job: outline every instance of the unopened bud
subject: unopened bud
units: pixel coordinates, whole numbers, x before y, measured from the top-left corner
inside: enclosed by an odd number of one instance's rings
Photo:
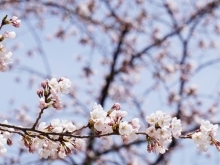
[[[46,88],[47,84],[47,81],[43,81],[41,84],[42,87],[45,88]]]
[[[43,90],[42,89],[38,89],[37,92],[37,93],[39,97],[43,97]]]
[[[112,107],[111,109],[116,110],[120,110],[121,108],[121,107],[119,103],[115,103]]]
[[[7,139],[7,145],[12,146],[13,143],[11,139]]]

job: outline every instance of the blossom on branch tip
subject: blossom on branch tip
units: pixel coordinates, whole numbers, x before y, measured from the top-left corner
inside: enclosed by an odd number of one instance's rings
[[[90,125],[91,129],[93,126],[97,132],[97,134],[104,134],[113,133],[120,134],[123,141],[126,143],[130,141],[135,140],[137,137],[137,133],[140,127],[138,118],[134,118],[131,122],[123,121],[122,120],[127,114],[127,112],[125,111],[121,111],[120,108],[120,104],[116,103],[113,105],[111,109],[107,112],[104,111],[101,105],[100,105],[96,103],[93,105],[93,109],[90,113]]]
[[[42,158],[46,159],[50,157],[51,158],[55,159],[56,158],[63,158],[70,154],[74,148],[75,149],[81,150],[85,148],[85,144],[84,140],[75,138],[68,136],[69,135],[74,134],[72,133],[76,130],[76,126],[71,122],[66,120],[55,119],[54,118],[48,126],[44,121],[40,123],[37,129],[37,130],[45,133],[43,134],[34,133],[34,135],[38,135],[36,136],[25,135],[22,140],[23,144],[30,150],[28,151],[32,153],[36,151],[39,151],[39,156],[40,160]],[[49,133],[59,133],[62,135],[52,135]],[[49,134],[47,135],[49,136],[44,136],[44,134]]]
[[[162,154],[167,150],[167,144],[171,142],[172,140],[172,136],[175,138],[179,138],[179,137],[181,134],[182,129],[181,125],[181,121],[175,117],[173,118],[169,115],[162,112],[163,111],[158,111],[154,113],[153,113],[146,117],[146,121],[151,125],[147,128],[146,132],[148,139],[148,150],[149,152],[153,151],[154,152],[158,152]]]
[[[61,77],[58,81],[56,78],[52,78],[49,82],[48,80],[48,84],[53,91],[54,89],[57,93],[59,92],[63,94],[68,94],[70,91],[71,85],[71,81],[68,79],[64,77]]]
[[[16,26],[16,28],[20,27],[21,21],[22,20],[19,20],[17,16],[13,16],[10,20],[10,21],[15,28]]]
[[[101,106],[101,105],[95,103],[93,106],[93,109],[90,113],[91,119],[95,122],[101,118],[105,118],[107,116],[107,112],[105,112]]]
[[[68,94],[70,91],[71,85],[71,81],[68,79],[64,77],[61,77],[59,81],[59,89],[62,94]]]
[[[210,123],[210,121],[205,120],[201,120],[201,124],[200,128],[201,132],[208,133],[208,132],[211,133],[212,136],[216,136],[217,134],[218,129],[218,125],[216,123],[215,125]]]
[[[48,82],[49,87],[56,91],[57,93],[59,90],[59,84],[56,78],[53,78],[49,81]]]
[[[38,89],[37,92],[38,96],[40,97],[39,106],[42,109],[51,107],[51,106],[58,110],[62,109],[63,107],[62,103],[59,97],[59,93],[66,94],[67,94],[70,92],[71,84],[70,80],[66,78],[63,77],[58,80],[55,78],[50,79],[52,80],[47,80],[42,82],[41,85],[43,89]]]
[[[197,146],[198,150],[202,152],[206,152],[208,149],[208,145],[210,145],[214,144],[219,151],[220,145],[220,144],[218,140],[216,140],[217,133],[218,129],[218,125],[216,124],[211,124],[210,121],[206,120],[201,120],[200,122],[201,124],[200,129],[192,134],[191,137],[194,142]]]

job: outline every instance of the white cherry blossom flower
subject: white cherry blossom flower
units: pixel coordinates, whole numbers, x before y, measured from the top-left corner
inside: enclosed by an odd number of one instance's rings
[[[167,129],[163,127],[164,128],[159,128],[156,130],[155,137],[156,137],[163,140],[163,141],[167,139],[171,138],[171,132]]]
[[[149,137],[150,142],[149,140],[148,148],[149,152],[154,151],[154,152],[163,153],[167,150],[167,146],[172,140],[172,136],[176,138],[178,138],[181,134],[182,129],[180,120],[176,118],[171,118],[171,116],[161,111],[157,111],[156,113],[152,113],[151,115],[146,117],[147,122],[151,125],[147,128],[146,133]]]
[[[127,114],[127,112],[125,111],[116,111],[116,116],[119,117],[124,118]]]
[[[68,94],[70,91],[71,85],[71,81],[68,79],[64,77],[63,78],[62,76],[61,81],[59,81],[59,89],[62,94]]]
[[[105,124],[103,131],[102,129],[102,134],[112,133],[113,132],[112,127],[113,126],[111,126],[106,123]]]
[[[129,123],[128,125],[128,122],[124,121],[125,122],[121,122],[119,126],[119,131],[120,135],[129,135],[132,131],[132,127]]]
[[[82,139],[76,139],[75,142],[75,147],[76,149],[84,151],[86,146],[86,144],[84,140]]]
[[[146,121],[150,124],[156,124],[158,122],[157,117],[153,112],[151,115],[146,117]]]
[[[182,129],[181,124],[181,120],[180,120],[175,117],[173,119],[172,117],[171,126],[171,131],[173,135],[173,137],[178,138],[179,138],[179,137],[181,134]]]
[[[158,123],[160,127],[169,127],[170,126],[171,116],[164,113],[157,113],[157,112],[161,112],[162,111],[157,111],[156,113],[158,119]]]
[[[64,159],[66,156],[64,148],[62,151],[61,149],[58,153],[59,158]]]
[[[53,119],[51,122],[51,126],[54,127],[60,126],[60,119]]]
[[[98,119],[97,119],[94,125],[94,128],[98,131],[103,131],[105,127],[105,123],[104,118],[100,118]]]
[[[155,149],[156,154],[157,153],[164,154],[166,152],[167,148],[164,146],[157,146]]]
[[[96,102],[93,107],[93,109],[90,113],[91,119],[96,122],[97,120],[101,118],[105,118],[107,116],[107,112],[106,112],[102,109],[101,105],[97,105]]]
[[[210,121],[201,120],[201,124],[200,128],[202,132],[206,133],[210,133],[214,136],[216,136],[218,131],[218,125],[216,124],[214,125],[210,123]]]
[[[146,130],[146,134],[151,137],[154,137],[156,134],[156,130],[154,126],[150,126],[152,127],[148,127]]]
[[[59,87],[60,87],[58,82],[56,78],[52,78],[49,82],[48,80],[48,85],[53,89],[58,92],[59,91]]]
[[[39,132],[40,131],[44,131],[44,130],[47,126],[46,127],[46,122],[41,122],[38,127]]]
[[[74,123],[71,122],[66,120],[62,120],[61,124],[62,122],[62,127],[65,129],[62,131],[66,132],[67,131],[68,132],[72,132],[76,130],[76,126],[72,124]]]
[[[133,129],[135,129],[139,130],[140,127],[139,120],[138,118],[133,118],[135,119],[132,119],[131,123],[133,127]]]
[[[45,149],[43,148],[39,153],[39,158],[42,159],[42,158],[47,159],[51,154],[51,150]]]
[[[8,32],[6,31],[3,35],[4,38],[8,38],[12,39],[16,37],[16,33],[14,31]]]
[[[201,132],[197,132],[192,135],[192,139],[194,142],[195,143],[196,143],[198,150],[202,152],[206,152],[208,148],[207,149],[207,144],[209,144],[209,139],[207,135],[205,135]]]
[[[133,129],[130,134],[127,135],[127,137],[129,141],[133,141],[137,139],[138,137],[137,133],[136,135],[137,131],[134,129]]]

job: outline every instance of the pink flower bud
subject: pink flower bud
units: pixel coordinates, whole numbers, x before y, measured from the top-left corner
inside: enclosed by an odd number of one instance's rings
[[[18,28],[20,26],[21,22],[22,21],[17,18],[19,17],[13,16],[10,20],[10,21],[14,27]]]
[[[37,92],[38,96],[41,97],[43,96],[43,90],[42,89],[38,89]]]
[[[41,84],[42,87],[45,88],[46,88],[47,84],[46,80],[45,82],[44,80]]]
[[[112,107],[111,109],[118,110],[122,109],[121,108],[119,103],[115,103]]]

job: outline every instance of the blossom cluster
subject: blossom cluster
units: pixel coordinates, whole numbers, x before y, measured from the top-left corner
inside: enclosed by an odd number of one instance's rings
[[[0,34],[0,71],[3,72],[8,70],[9,69],[9,65],[13,63],[12,54],[13,53],[9,51],[6,46],[4,42],[2,41],[7,38],[12,39],[16,37],[16,33],[13,31],[10,32],[6,31],[2,34]],[[18,17],[14,16],[9,20],[7,20],[7,16],[5,17],[4,17],[1,24],[0,28],[1,30],[2,26],[9,24],[11,24],[15,27],[19,27],[21,23],[21,20],[18,19]]]
[[[201,120],[201,125],[198,130],[185,136],[181,136],[182,129],[181,120],[171,116],[161,111],[153,113],[146,117],[146,120],[149,125],[145,132],[139,132],[140,127],[139,118],[134,118],[130,121],[126,121],[124,120],[127,115],[127,111],[122,111],[119,103],[115,103],[109,111],[104,111],[101,105],[95,103],[92,109],[87,127],[93,130],[98,137],[103,135],[107,136],[114,135],[119,135],[122,139],[124,144],[137,139],[139,134],[145,135],[148,143],[148,151],[164,154],[168,150],[167,145],[171,142],[173,138],[191,138],[196,145],[199,151],[203,152],[207,151],[209,145],[215,145],[220,152],[220,142],[216,139],[218,130],[218,124],[212,124],[206,120]],[[18,133],[22,134],[22,144],[29,149],[29,152],[39,151],[39,158],[63,158],[68,155],[74,150],[85,150],[85,142],[83,138],[89,138],[93,135],[86,136],[74,135],[78,131],[72,122],[66,120],[54,119],[47,126],[46,122],[41,122],[36,129],[36,126],[41,117],[40,113],[34,125],[34,126],[30,128],[16,127],[16,131],[11,127],[6,127],[8,124],[7,119],[1,124],[5,125],[0,127],[0,156],[4,155],[7,151],[6,144],[11,146],[12,142],[10,139],[12,133]],[[71,89],[71,84],[70,80],[62,76],[60,79],[53,78],[50,80],[43,81],[41,84],[42,88],[37,91],[39,98],[39,108],[42,110],[52,107],[59,110],[63,107],[58,94],[68,94]],[[6,39],[12,39],[16,37],[16,33],[13,31],[10,32],[6,31],[2,34],[0,34],[0,71],[5,71],[9,69],[9,65],[13,63],[12,56],[12,52],[9,51],[3,41]],[[3,19],[0,27],[0,31],[4,25],[11,24],[16,28],[20,27],[21,21],[15,16],[8,20],[6,15]],[[92,10],[86,5],[81,5],[77,6],[77,11],[81,17],[86,18]],[[196,95],[197,91],[197,86],[192,86],[184,91],[188,95]],[[175,72],[176,68],[170,65],[164,66],[165,71],[169,74]],[[191,72],[193,68],[192,63],[188,63],[183,67],[186,72]],[[179,96],[174,93],[170,96],[169,102],[180,100]],[[183,79],[187,79],[187,77],[183,77]]]
[[[45,121],[40,123],[36,129],[34,125],[31,129],[28,129],[22,137],[22,144],[28,148],[31,153],[39,150],[39,158],[47,159],[48,158],[63,158],[68,155],[74,150],[85,150],[85,142],[82,138],[88,138],[93,135],[85,136],[76,134],[77,131],[87,127],[94,131],[97,137],[104,136],[117,135],[121,136],[124,144],[137,139],[139,134],[145,135],[148,143],[148,151],[164,154],[168,150],[167,146],[172,140],[172,138],[188,138],[194,141],[200,151],[207,151],[208,145],[215,145],[218,150],[220,150],[220,142],[216,138],[218,129],[218,125],[211,124],[209,121],[201,120],[201,125],[199,129],[194,132],[184,136],[181,135],[182,129],[181,124],[181,120],[171,116],[161,111],[156,111],[145,118],[149,125],[145,132],[139,132],[140,126],[138,118],[134,118],[129,122],[123,120],[127,114],[127,111],[122,111],[119,103],[114,104],[109,111],[104,111],[101,105],[95,103],[91,112],[90,113],[90,117],[88,125],[77,130],[75,125],[71,121],[56,119],[52,120],[48,126]],[[9,145],[13,142],[9,139],[11,132],[16,133],[11,127],[0,127],[0,156],[6,153],[5,143]],[[53,89],[61,92],[68,93],[68,90],[64,86],[69,87],[69,85],[64,85],[53,87]],[[45,82],[47,83],[49,88],[54,85],[55,80],[54,79],[49,82],[49,80]],[[5,120],[2,124],[9,124]],[[19,127],[15,130],[18,131]],[[24,129],[26,128],[20,127]]]
[[[44,88],[37,91],[38,96],[40,97],[39,102],[39,108],[41,109],[45,109],[51,107],[51,106],[58,110],[62,109],[62,107],[63,107],[58,95],[59,93],[63,94],[67,94],[69,93],[71,88],[71,84],[70,80],[64,77],[61,77],[61,78],[57,80],[56,78],[52,78],[51,80],[47,80],[42,82],[41,85]]]
[[[74,138],[67,135],[72,135],[76,130],[76,126],[72,124],[72,122],[66,120],[54,119],[54,121],[53,119],[49,125],[48,124],[47,126],[45,122],[41,122],[38,127],[37,130],[41,132],[36,133],[32,133],[31,136],[24,136],[22,140],[23,144],[30,150],[28,151],[32,153],[36,151],[39,151],[39,158],[44,158],[46,159],[50,157],[51,158],[63,158],[71,153],[73,149],[83,150],[85,146],[85,144],[84,140],[78,138]],[[51,133],[57,133],[62,134],[62,136],[58,135],[50,134]],[[47,132],[48,136],[48,137],[44,136]],[[67,136],[64,135],[66,134]]]
[[[6,144],[11,145],[12,143],[10,139],[10,138],[12,134],[11,132],[15,131],[14,130],[13,128],[1,127],[0,128],[0,156],[6,155],[4,154],[8,151],[7,150],[5,146]],[[8,121],[6,120],[4,120],[2,124],[8,124]]]
[[[172,137],[177,138],[181,135],[182,128],[181,125],[181,121],[175,117],[173,118],[169,115],[162,112],[163,111],[158,111],[154,113],[153,113],[149,116],[146,117],[146,121],[151,125],[146,129],[147,138],[148,142],[148,150],[150,153],[151,151],[164,154],[167,149],[167,145],[172,141]]]
[[[95,103],[93,106],[93,110],[90,113],[90,119],[89,124],[90,128],[94,128],[97,134],[108,134],[112,133],[121,135],[122,139],[125,143],[127,143],[136,139],[137,139],[137,134],[140,127],[139,120],[138,118],[134,118],[131,122],[123,121],[122,120],[127,114],[127,112],[125,111],[120,110],[120,104],[117,103],[116,102],[108,112],[104,111],[101,105]]]
[[[218,130],[218,125],[216,124],[211,124],[209,121],[205,120],[201,120],[201,124],[200,129],[196,131],[196,132],[191,135],[191,137],[196,145],[199,151],[204,152],[208,150],[208,145],[212,145],[213,145],[213,143],[220,152],[220,143],[216,138]]]

